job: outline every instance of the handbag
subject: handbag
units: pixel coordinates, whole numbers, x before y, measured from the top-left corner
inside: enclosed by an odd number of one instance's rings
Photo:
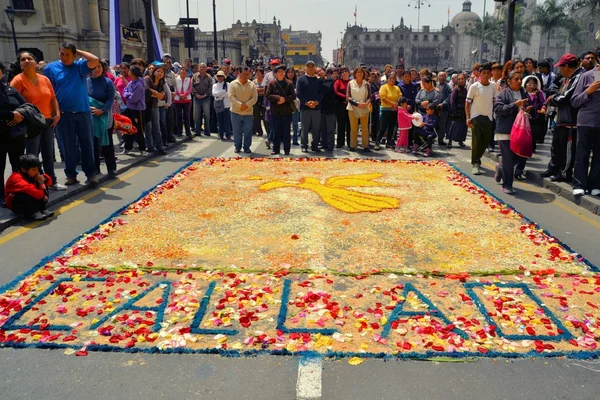
[[[525,111],[525,110],[521,108],[513,124],[510,135],[510,149],[517,155],[521,157],[528,158],[532,157],[533,151],[533,144],[532,133],[529,118],[531,117]]]

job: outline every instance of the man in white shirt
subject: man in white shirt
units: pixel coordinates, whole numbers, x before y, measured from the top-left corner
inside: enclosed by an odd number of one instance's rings
[[[491,72],[491,64],[487,63],[479,67],[479,81],[474,82],[468,89],[467,98],[465,108],[467,122],[467,126],[471,128],[472,142],[472,173],[475,175],[481,175],[481,159],[487,147],[492,139],[493,125],[493,110],[494,100],[498,92],[497,85],[490,82]]]

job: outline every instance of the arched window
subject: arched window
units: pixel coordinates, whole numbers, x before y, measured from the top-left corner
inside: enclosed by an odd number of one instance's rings
[[[449,41],[450,39],[450,35],[446,35],[445,38],[446,41]]]
[[[355,59],[359,58],[358,57],[358,52],[357,50],[353,50],[352,54],[352,58]]]
[[[399,53],[398,57],[400,58],[404,58],[405,56],[405,52],[404,47],[400,47],[399,49]]]
[[[450,54],[448,50],[447,49],[444,53],[444,59],[449,59],[449,54]]]

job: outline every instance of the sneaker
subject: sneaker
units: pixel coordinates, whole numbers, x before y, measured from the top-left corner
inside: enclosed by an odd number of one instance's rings
[[[311,148],[311,151],[316,153],[320,153],[321,152],[321,148],[320,150],[317,146],[316,148]]]
[[[418,150],[418,145],[416,144],[414,144],[412,150],[413,153],[416,153]]]
[[[270,154],[271,155],[278,155],[281,153],[279,152],[272,151]]]
[[[429,157],[431,152],[431,149],[426,149],[423,155],[425,157]]]
[[[97,176],[92,176],[87,179],[85,183],[87,185],[94,186],[98,185],[99,182]]]
[[[234,148],[234,153],[240,153],[241,151],[241,149],[236,148],[235,150]]]
[[[204,136],[211,136],[211,133],[207,132],[206,133],[205,131]]]
[[[133,155],[131,154],[132,150],[131,149],[127,150],[129,149],[125,149],[119,154],[124,155]]]
[[[41,221],[45,219],[46,218],[42,212],[37,212],[32,215],[31,216],[32,219],[36,221]]]
[[[302,151],[303,153],[307,153],[308,152],[308,148],[306,146],[302,146],[301,152]]]
[[[495,166],[495,174],[494,176],[496,183],[500,183],[502,179],[502,171],[500,163]]]
[[[79,183],[77,179],[74,177],[70,177],[65,180],[65,185],[68,186],[74,185]]]
[[[500,189],[506,194],[513,195],[515,194],[515,191],[511,188],[504,188]]]
[[[46,218],[50,218],[54,216],[54,212],[49,210],[45,210],[41,212],[45,219]]]
[[[591,195],[596,196],[600,196],[600,189],[594,189],[591,191]]]
[[[550,180],[553,182],[564,182],[565,180],[565,179],[561,174],[551,175]]]
[[[492,147],[488,147],[487,150],[489,153],[493,153],[494,152],[494,148]]]
[[[573,191],[573,195],[576,196],[583,196],[585,194],[585,190],[583,189],[574,189]]]
[[[140,152],[140,156],[144,157],[148,155],[148,152],[143,150],[141,151]]]
[[[395,147],[394,151],[398,153],[401,153],[402,151],[403,150],[399,147]]]
[[[521,174],[515,174],[514,177],[516,180],[520,181],[524,181],[527,179]]]
[[[67,190],[67,187],[63,185],[57,183],[50,186],[49,185],[49,189],[56,191],[62,191]]]
[[[474,165],[472,169],[472,174],[475,175],[481,175],[481,171],[478,165]]]
[[[374,147],[374,150],[381,150],[380,144],[378,143],[376,143]]]

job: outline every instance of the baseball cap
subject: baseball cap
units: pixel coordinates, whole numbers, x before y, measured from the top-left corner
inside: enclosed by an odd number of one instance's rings
[[[307,67],[310,65],[315,66],[315,63],[312,61],[310,60],[306,62],[305,65]]]
[[[557,67],[566,65],[575,62],[579,60],[578,57],[573,54],[569,53],[564,55],[560,58],[560,60],[553,66]]]
[[[274,59],[270,61],[270,65],[273,66],[281,64],[279,63],[281,62],[277,59]]]

